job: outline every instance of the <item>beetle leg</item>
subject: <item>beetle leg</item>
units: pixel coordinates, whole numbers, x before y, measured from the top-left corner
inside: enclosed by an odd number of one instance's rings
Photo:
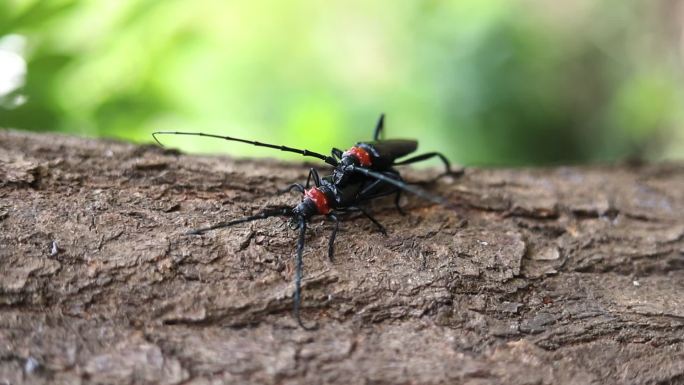
[[[438,157],[444,165],[445,169],[444,173],[440,175],[440,177],[444,175],[452,175],[456,173],[451,170],[451,166],[449,160],[442,154],[438,152],[430,152],[413,157],[393,164],[393,166],[403,165],[415,163],[429,159],[434,157]]]
[[[307,178],[306,187],[306,189],[309,189],[310,187],[311,180],[313,179],[315,187],[319,187],[321,183],[321,180],[319,175],[316,169],[312,168],[311,167],[309,174]]]
[[[293,190],[297,190],[298,192],[302,194],[304,193],[305,189],[303,185],[299,183],[295,183],[291,185],[284,189],[280,189],[276,192],[279,194],[282,194],[290,192]]]
[[[329,241],[328,250],[328,256],[330,261],[334,263],[334,244],[336,237],[336,235],[339,229],[339,219],[333,214],[328,214],[330,215],[326,216],[334,222],[334,227],[331,234]]]
[[[386,114],[382,113],[376,125],[373,137],[373,140],[379,140],[383,133],[384,129],[384,121],[385,115]]]

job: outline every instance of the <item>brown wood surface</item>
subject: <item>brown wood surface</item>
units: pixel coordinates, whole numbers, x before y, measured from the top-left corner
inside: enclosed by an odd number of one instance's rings
[[[318,218],[311,223],[306,242],[302,318],[320,327],[312,332],[299,329],[291,316],[295,235],[283,219],[275,218],[197,236],[183,236],[190,229],[253,213],[268,204],[297,203],[297,195],[274,196],[274,190],[305,179],[308,167],[283,162],[182,155],[170,150],[111,141],[0,131],[0,384],[150,383],[173,384],[253,383],[418,384],[684,384],[684,164],[517,169],[466,169],[463,177],[446,178],[426,188],[449,199],[460,208],[451,211],[407,196],[402,203],[410,215],[398,215],[390,199],[378,201],[371,209],[390,232],[385,238],[363,217],[346,218],[337,239],[335,262],[326,259],[330,224]],[[424,179],[432,172],[407,170],[407,179]]]

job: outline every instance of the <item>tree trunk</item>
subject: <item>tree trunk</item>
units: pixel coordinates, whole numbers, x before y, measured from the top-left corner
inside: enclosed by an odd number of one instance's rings
[[[401,202],[408,215],[399,215],[390,198],[377,201],[370,209],[389,232],[385,237],[364,217],[352,216],[342,220],[333,263],[326,256],[331,223],[316,218],[309,226],[305,247],[302,316],[305,323],[319,325],[314,332],[299,328],[291,315],[296,234],[278,217],[193,236],[183,235],[187,230],[254,213],[269,204],[296,204],[297,195],[275,195],[276,189],[305,180],[308,168],[283,162],[183,155],[171,150],[110,141],[3,131],[0,136],[0,383],[117,383],[208,384],[212,383],[467,384],[680,384],[684,383],[684,164],[632,165],[530,169],[466,169],[463,176],[443,179],[424,188],[451,200],[459,209],[448,209],[408,196]],[[435,172],[406,170],[407,180],[425,179]]]

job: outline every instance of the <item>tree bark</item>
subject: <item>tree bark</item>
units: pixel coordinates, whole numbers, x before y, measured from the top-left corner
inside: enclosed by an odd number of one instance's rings
[[[375,201],[371,209],[390,234],[383,237],[367,219],[357,216],[344,218],[337,238],[335,262],[327,260],[327,245],[331,224],[317,218],[309,226],[305,250],[302,313],[304,323],[319,325],[316,331],[301,330],[291,316],[296,234],[278,217],[195,236],[183,235],[187,230],[251,214],[270,204],[296,204],[299,196],[274,194],[277,189],[306,179],[308,168],[283,162],[182,155],[175,151],[110,141],[4,131],[0,133],[0,383],[19,384],[129,383],[194,384],[233,383],[437,384],[450,383],[485,384],[684,384],[684,164],[566,167],[539,169],[467,169],[461,177],[445,178],[424,188],[458,205],[454,211],[407,196],[401,203],[409,215],[399,215],[391,199]],[[425,179],[437,171],[405,171],[409,180]]]

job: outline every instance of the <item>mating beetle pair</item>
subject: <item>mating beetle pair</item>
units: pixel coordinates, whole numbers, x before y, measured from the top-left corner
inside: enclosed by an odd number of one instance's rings
[[[293,229],[299,229],[295,266],[294,316],[301,327],[311,329],[303,324],[299,312],[301,297],[302,259],[307,222],[315,215],[324,215],[334,223],[328,249],[329,259],[333,259],[335,238],[339,228],[338,215],[353,212],[359,212],[369,219],[385,235],[385,228],[364,208],[365,204],[377,198],[395,194],[395,206],[403,214],[399,202],[401,193],[405,191],[438,204],[449,206],[447,200],[406,183],[394,167],[418,162],[437,157],[441,160],[445,168],[444,174],[452,174],[450,163],[445,156],[437,152],[426,153],[403,160],[397,160],[414,152],[419,144],[416,140],[395,139],[385,140],[380,138],[384,129],[384,113],[377,122],[372,141],[358,143],[344,152],[334,147],[329,156],[307,150],[213,134],[163,131],[153,133],[154,139],[160,144],[157,135],[185,135],[209,137],[233,141],[300,154],[306,157],[318,158],[333,167],[331,175],[321,177],[315,169],[311,168],[305,185],[295,183],[280,192],[284,192],[296,190],[302,194],[302,201],[294,207],[284,206],[272,206],[254,215],[213,225],[209,227],[192,230],[187,234],[202,234],[208,231],[275,216],[290,217]]]

